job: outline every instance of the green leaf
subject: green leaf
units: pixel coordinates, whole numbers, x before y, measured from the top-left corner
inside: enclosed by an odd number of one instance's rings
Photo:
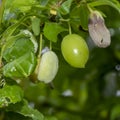
[[[29,52],[34,52],[34,46],[32,42],[31,43],[30,38],[22,36],[14,36],[10,37],[10,38],[5,44],[2,51],[2,57],[8,62],[10,62],[16,59]]]
[[[117,10],[109,6],[104,6],[102,7],[101,5],[101,9],[102,8],[100,12],[104,12],[105,16],[106,14],[105,21],[105,22],[108,28],[119,28],[120,24],[120,19],[119,21],[120,15]],[[114,17],[114,21],[113,19]],[[103,15],[103,17],[104,17],[104,16]]]
[[[6,41],[14,32],[19,25],[25,20],[31,16],[29,15],[22,17],[18,22],[8,27],[4,32],[1,39],[1,45],[3,45]]]
[[[19,34],[15,36],[11,36],[7,39],[5,44],[4,44],[2,48],[1,55],[7,62],[10,62],[15,59],[22,56],[23,55],[29,52],[37,52],[38,46],[37,42],[33,35],[32,34],[32,33],[27,30],[22,30]]]
[[[34,35],[38,36],[40,33],[40,19],[34,16],[32,19],[32,29],[34,33]]]
[[[31,35],[28,31],[22,31],[21,33],[16,36],[11,36],[6,42],[3,48],[2,49],[2,57],[6,60],[7,64],[3,67],[3,74],[7,77],[13,78],[15,77],[19,78],[20,77],[26,77],[30,75],[33,71],[36,65],[36,59],[34,51],[35,52],[36,50],[35,45],[34,41],[35,42]],[[25,32],[26,36],[22,34]]]
[[[120,3],[116,0],[97,0],[97,1],[89,3],[88,5],[90,5],[92,7],[104,5],[108,5],[114,8],[120,13]]]
[[[7,51],[7,49],[10,49],[15,43],[16,39],[18,39],[22,36],[17,37],[19,36],[10,36],[6,42],[3,46],[1,52],[1,58],[2,56],[5,60],[6,59],[6,61],[8,61],[10,60],[7,60],[7,58],[5,58],[9,56],[9,52],[7,56],[5,55]]]
[[[10,105],[7,109],[7,111],[13,111],[18,113],[26,117],[29,117],[33,119],[31,120],[44,120],[44,116],[37,110],[30,107],[27,102],[28,101],[24,100],[23,101],[14,105]]]
[[[79,28],[80,25],[84,30],[88,30],[88,25],[89,11],[87,8],[86,4],[82,3],[84,4],[81,3],[80,5],[74,7],[71,12],[70,14],[71,22],[76,28]]]
[[[81,25],[84,30],[88,30],[88,24],[89,12],[87,8],[86,4],[80,4],[80,9],[79,7],[80,11],[80,15],[79,13],[80,17]]]
[[[1,26],[3,15],[5,6],[5,2],[7,1],[3,0],[2,1],[2,3],[0,3],[0,26]]]
[[[120,117],[120,105],[119,104],[117,105],[112,109],[111,113],[110,120],[114,120],[118,117]]]
[[[40,5],[45,6],[49,3],[50,0],[40,0]]]
[[[11,5],[12,9],[18,8],[16,9],[19,9],[23,12],[25,12],[31,9],[32,5],[36,4],[35,3],[35,0],[14,0],[12,3],[12,7]]]
[[[35,3],[35,0],[13,0],[13,5],[18,6],[22,6],[25,5],[23,6],[31,5]]]
[[[57,36],[60,32],[65,31],[67,30],[64,28],[59,24],[58,23],[46,22],[43,30],[44,32],[44,36],[49,40],[53,42],[57,42]]]
[[[81,21],[80,16],[80,6],[76,6],[71,10],[70,15],[70,22],[72,27],[75,31],[79,31],[79,25],[80,27],[81,23],[80,19]]]
[[[76,6],[71,10],[70,14],[70,18],[74,19],[77,23],[77,21],[80,22],[80,14],[81,10],[80,12],[80,6]]]
[[[63,2],[59,9],[59,12],[64,15],[68,14],[70,12],[70,8],[73,0],[68,0],[64,2]]]
[[[30,31],[26,30],[22,30],[21,33],[22,34],[23,34],[27,37],[29,37],[34,46],[34,52],[36,53],[38,48],[38,44],[37,41],[34,36]]]
[[[3,68],[3,72],[4,76],[12,78],[16,78],[27,77],[34,71],[36,65],[36,61],[37,61],[35,56],[33,52],[29,52],[24,55],[16,59],[11,62],[7,63]]]
[[[21,88],[19,86],[13,85],[9,86],[11,85],[6,85],[1,89],[0,90],[0,108],[5,107],[12,103],[14,104],[21,101],[23,98],[23,92]]]

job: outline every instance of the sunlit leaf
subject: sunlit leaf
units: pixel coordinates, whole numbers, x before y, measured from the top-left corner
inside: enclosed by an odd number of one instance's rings
[[[58,23],[46,22],[43,30],[44,32],[45,37],[49,40],[53,42],[56,42],[57,40],[57,36],[60,32],[65,31],[67,30],[64,28],[59,24]]]
[[[40,19],[34,16],[32,19],[32,29],[34,33],[34,35],[38,36],[40,33]]]
[[[10,105],[7,109],[7,111],[13,111],[18,113],[26,117],[32,118],[32,120],[44,120],[44,116],[37,110],[32,108],[32,106],[31,108],[26,100],[23,100],[23,101],[14,105]]]
[[[49,2],[51,0],[40,0],[40,4],[44,6],[46,6]]]
[[[16,23],[8,27],[4,32],[1,39],[1,45],[3,45],[9,37],[13,34],[16,29],[23,21],[29,17],[30,17],[29,14],[28,16],[24,16]]]
[[[0,108],[5,107],[12,103],[14,104],[21,101],[23,97],[23,92],[21,88],[19,86],[13,85],[9,86],[11,85],[6,85],[1,89],[0,90]]]
[[[89,5],[93,7],[98,6],[104,5],[108,5],[114,8],[120,13],[120,3],[116,0],[98,0],[96,1],[90,2]]]
[[[36,58],[34,54],[35,53],[29,52],[20,57],[16,59],[11,62],[7,63],[3,68],[3,72],[4,76],[12,78],[27,77],[34,71],[36,64]]]
[[[21,30],[21,32],[20,33],[24,35],[26,37],[28,37],[34,46],[34,52],[36,53],[38,49],[38,44],[36,39],[34,35],[28,30]]]
[[[19,9],[23,12],[25,12],[31,9],[32,5],[35,4],[35,0],[14,0],[12,4],[12,6],[15,10],[15,8]]]
[[[34,52],[34,46],[32,42],[31,42],[29,37],[21,36],[23,35],[17,35],[19,36],[15,36],[9,37],[11,38],[7,41],[2,50],[2,57],[8,62],[10,62],[16,59],[29,52]]]
[[[62,4],[60,8],[59,9],[60,13],[64,15],[68,14],[70,11],[70,7],[73,0],[68,0],[63,3]]]
[[[13,5],[20,6],[21,5],[25,5],[23,6],[27,5],[30,5],[35,3],[35,0],[13,0]]]

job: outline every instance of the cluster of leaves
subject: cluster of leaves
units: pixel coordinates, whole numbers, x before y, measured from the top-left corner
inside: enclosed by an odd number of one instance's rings
[[[109,119],[113,120],[118,117],[120,112],[119,103],[119,97],[116,97],[116,93],[119,89],[119,84],[117,87],[117,83],[119,83],[120,75],[119,60],[120,62],[120,53],[119,36],[120,32],[119,28],[120,24],[119,17],[120,19],[120,5],[119,1],[115,0],[3,0],[0,4],[0,51],[1,49],[0,64],[1,68],[0,71],[0,75],[1,79],[0,84],[0,120],[7,120],[11,119],[14,120],[19,119],[24,120],[45,120],[70,119],[70,120],[74,119],[78,120],[83,119],[101,119]],[[85,69],[76,69],[68,65],[64,60],[61,54],[60,45],[63,37],[68,34],[68,25],[71,25],[72,32],[83,36],[88,44],[90,52],[90,57]],[[37,57],[40,48],[41,50],[40,34],[43,34],[43,40],[42,47],[46,46],[50,46],[55,51],[59,58],[59,70],[57,75],[54,81],[54,85],[55,89],[52,90],[50,87],[42,83],[33,83],[30,76],[36,67]],[[91,42],[89,38],[88,31],[88,27],[89,11],[88,6],[93,9],[101,11],[102,14],[107,17],[105,18],[107,26],[111,29],[113,35],[112,37],[113,41],[111,46],[105,49],[96,48]]]

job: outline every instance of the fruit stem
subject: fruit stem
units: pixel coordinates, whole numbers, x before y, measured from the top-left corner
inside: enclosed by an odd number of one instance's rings
[[[50,41],[50,50],[52,50],[52,41]]]
[[[93,11],[89,5],[87,3],[87,7],[90,13],[94,12]]]
[[[42,56],[41,55],[42,47],[42,32],[40,35],[40,41],[39,48],[39,52],[38,57]]]
[[[69,34],[72,34],[70,22],[68,22],[69,30]]]

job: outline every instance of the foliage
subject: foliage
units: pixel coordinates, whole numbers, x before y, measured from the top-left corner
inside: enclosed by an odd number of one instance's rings
[[[63,120],[115,120],[120,118],[120,86],[119,84],[120,76],[120,4],[119,0],[4,0],[0,1],[0,74],[0,120]],[[61,51],[61,42],[65,36],[72,33],[77,34],[83,38],[87,44],[89,49],[89,59],[84,68],[74,68],[67,63],[64,58]],[[105,21],[105,24],[109,30],[111,35],[111,44],[106,48],[99,48],[92,42],[88,28],[90,12],[95,10],[98,11]],[[59,68],[56,76],[52,83],[46,84],[37,80],[37,78],[34,73],[41,57],[48,50],[44,49],[46,46],[58,56],[59,62]],[[70,48],[72,46],[65,46]],[[47,71],[47,66],[45,70]]]

